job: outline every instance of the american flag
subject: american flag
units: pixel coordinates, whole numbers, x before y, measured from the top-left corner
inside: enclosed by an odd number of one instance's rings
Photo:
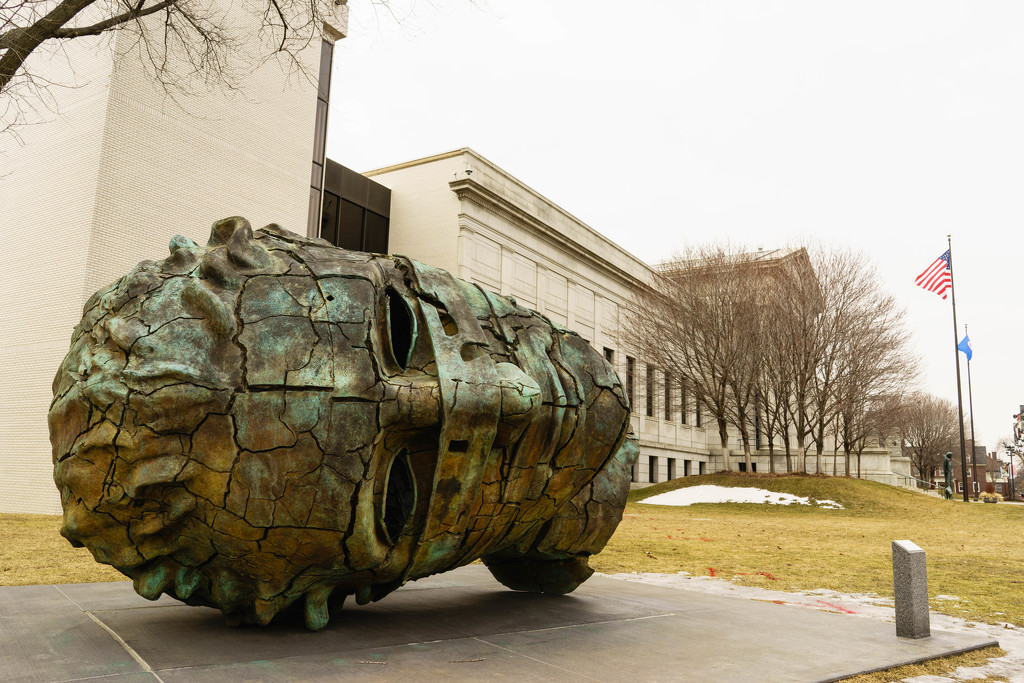
[[[930,292],[938,294],[943,299],[947,299],[946,291],[951,285],[950,252],[948,249],[939,257],[922,273],[915,280],[915,284]]]

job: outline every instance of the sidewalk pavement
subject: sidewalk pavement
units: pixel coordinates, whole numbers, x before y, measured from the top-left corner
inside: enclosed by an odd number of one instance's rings
[[[44,682],[85,680],[124,683],[194,681],[461,681],[478,680],[559,681],[825,681],[998,644],[988,636],[933,631],[930,639],[906,640],[895,637],[895,625],[873,619],[766,602],[713,595],[596,576],[566,597],[511,592],[493,580],[482,565],[473,565],[410,584],[380,602],[364,606],[346,605],[322,632],[307,632],[300,619],[259,627],[228,628],[217,610],[187,606],[165,596],[153,603],[137,596],[128,582],[12,587],[0,588],[0,680]]]

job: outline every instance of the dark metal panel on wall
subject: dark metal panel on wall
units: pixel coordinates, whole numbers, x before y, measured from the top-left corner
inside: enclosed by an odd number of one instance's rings
[[[348,249],[376,253],[388,253],[391,194],[390,189],[327,158],[324,177],[324,206],[319,235],[337,246]]]

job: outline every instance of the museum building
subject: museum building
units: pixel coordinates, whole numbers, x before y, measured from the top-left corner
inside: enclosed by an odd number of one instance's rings
[[[87,298],[143,260],[163,258],[170,238],[179,233],[203,244],[214,221],[242,214],[256,227],[272,223],[352,249],[405,255],[509,297],[580,334],[613,365],[621,377],[633,407],[631,421],[642,451],[632,474],[635,486],[722,469],[716,425],[705,425],[700,407],[634,352],[620,325],[637,288],[654,282],[655,270],[476,152],[465,148],[360,174],[324,158],[333,42],[346,33],[347,6],[339,5],[322,41],[314,41],[299,55],[314,78],[299,77],[271,61],[259,68],[233,96],[212,92],[173,102],[154,84],[123,35],[67,45],[82,87],[59,91],[61,117],[23,129],[23,144],[10,151],[0,182],[3,222],[24,237],[5,244],[0,312],[6,326],[0,352],[4,401],[0,403],[0,512],[59,513],[46,421],[52,382]],[[894,471],[909,470],[909,461],[878,448],[863,457],[864,478],[898,484]],[[768,471],[767,450],[760,443],[753,467]]]

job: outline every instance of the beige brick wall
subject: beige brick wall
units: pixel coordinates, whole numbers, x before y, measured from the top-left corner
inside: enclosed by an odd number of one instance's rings
[[[306,75],[270,60],[244,79],[242,89],[232,95],[217,90],[174,102],[150,80],[124,33],[113,46],[109,41],[71,41],[67,48],[81,88],[58,91],[60,116],[23,129],[24,146],[12,146],[0,160],[0,232],[5,240],[0,265],[0,391],[0,512],[60,513],[59,497],[54,486],[46,420],[53,376],[68,348],[72,330],[88,297],[142,260],[164,258],[170,238],[179,233],[205,244],[212,222],[231,215],[244,215],[256,228],[274,221],[296,232],[306,232],[320,40],[314,40],[300,56]],[[340,7],[336,24],[343,35],[347,8]]]
[[[52,89],[60,117],[43,110],[39,118],[19,130],[23,145],[9,144],[0,160],[0,233],[4,237],[0,258],[0,385],[4,397],[0,404],[0,511],[59,512],[59,500],[52,482],[52,467],[46,420],[53,376],[69,345],[71,330],[81,316],[83,287],[95,202],[105,114],[109,95],[109,75],[112,62],[109,41],[91,40],[68,44],[68,58],[76,65],[75,74],[61,68],[65,62],[54,61],[54,79],[67,84],[77,78],[82,87]]]
[[[455,195],[448,190],[448,183],[465,168],[466,161],[460,151],[437,156],[432,163],[394,166],[365,173],[385,187],[402,189],[392,194],[389,241],[389,252],[404,255],[433,266],[445,269],[455,274],[459,272],[458,249],[459,224],[457,219],[459,203]]]

